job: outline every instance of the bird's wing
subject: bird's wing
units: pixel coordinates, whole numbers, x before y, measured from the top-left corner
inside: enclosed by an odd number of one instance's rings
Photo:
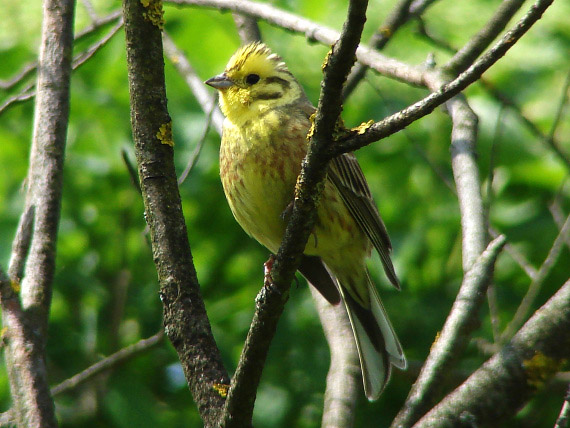
[[[330,164],[328,177],[337,188],[343,200],[356,222],[369,238],[378,252],[388,279],[397,289],[401,288],[390,257],[391,243],[387,231],[378,211],[363,173],[354,154],[347,153],[333,159]]]

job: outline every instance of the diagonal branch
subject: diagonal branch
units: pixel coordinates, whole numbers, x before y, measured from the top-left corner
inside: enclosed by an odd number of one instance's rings
[[[242,427],[250,425],[256,391],[271,339],[275,332],[278,321],[288,297],[289,289],[316,217],[315,209],[326,173],[327,161],[322,154],[325,148],[332,140],[334,127],[342,109],[340,105],[342,86],[354,62],[353,58],[363,29],[367,4],[367,0],[352,0],[349,5],[348,16],[343,27],[341,39],[333,46],[324,66],[324,77],[310,145],[298,181],[293,210],[280,248],[271,271],[271,280],[260,292],[256,300],[256,311],[228,394],[222,426],[227,427]]]
[[[513,415],[558,372],[570,354],[570,281],[567,281],[553,297],[535,313],[511,341],[474,373],[466,381],[415,424],[413,428],[433,428],[446,427],[469,428],[475,426],[500,426],[501,421]]]
[[[524,0],[507,0],[502,2],[492,17],[483,28],[466,43],[443,67],[454,75],[456,75],[467,69],[473,62],[505,28],[507,24],[524,2]]]
[[[512,337],[528,315],[533,304],[540,291],[544,281],[556,263],[564,247],[564,243],[570,236],[570,216],[568,216],[563,226],[555,240],[546,258],[540,267],[535,277],[534,277],[525,295],[514,316],[501,336],[501,342],[505,342]]]
[[[439,388],[441,388],[441,381],[453,362],[463,350],[468,341],[471,332],[477,327],[478,311],[485,296],[486,290],[492,278],[495,262],[506,241],[505,237],[502,235],[491,242],[464,277],[460,290],[449,315],[439,336],[434,344],[417,380],[409,394],[405,404],[393,422],[392,427],[408,427],[413,425],[436,401],[439,397]]]
[[[337,31],[313,22],[305,18],[267,4],[244,0],[167,0],[171,4],[217,8],[223,10],[229,10],[264,20],[269,23],[285,29],[303,34],[310,40],[315,40],[327,45],[332,45],[339,39],[340,35]],[[392,58],[387,57],[364,45],[360,45],[356,51],[356,58],[360,62],[382,74],[414,85],[423,86],[423,69],[419,67],[414,67]]]
[[[434,92],[418,102],[372,125],[366,129],[352,135],[345,140],[337,143],[331,151],[330,156],[333,157],[343,153],[354,151],[364,146],[398,132],[416,120],[432,112],[435,108],[459,93],[471,84],[479,79],[481,75],[500,59],[541,17],[545,10],[552,4],[553,0],[538,0],[513,29],[507,32],[497,44],[475,62],[455,79],[439,88],[437,86],[441,79],[438,75],[427,75],[421,80],[426,80],[428,85]]]

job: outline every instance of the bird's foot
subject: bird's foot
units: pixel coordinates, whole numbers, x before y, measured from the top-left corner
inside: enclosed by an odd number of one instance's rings
[[[264,287],[269,288],[271,288],[273,283],[273,279],[271,273],[275,260],[275,255],[271,254],[269,258],[264,264]]]

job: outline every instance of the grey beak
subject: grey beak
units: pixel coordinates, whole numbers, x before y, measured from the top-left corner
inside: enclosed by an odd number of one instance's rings
[[[234,83],[229,79],[225,73],[224,73],[217,75],[205,81],[205,85],[206,84],[214,88],[219,90],[226,89],[234,85]]]

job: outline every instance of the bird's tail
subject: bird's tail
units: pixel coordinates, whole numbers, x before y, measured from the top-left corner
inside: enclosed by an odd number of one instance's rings
[[[370,308],[365,308],[352,297],[342,285],[339,288],[348,313],[353,331],[361,365],[365,394],[370,401],[376,400],[380,396],[390,377],[392,365],[404,370],[408,365],[401,346],[374,285],[367,274],[366,278],[370,299]]]

